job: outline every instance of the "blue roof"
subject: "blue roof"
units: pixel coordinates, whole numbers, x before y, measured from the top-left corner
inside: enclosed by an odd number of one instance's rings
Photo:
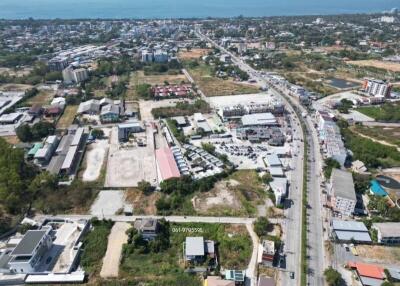
[[[387,196],[387,193],[382,187],[377,180],[373,180],[370,182],[371,186],[370,189],[373,193],[374,195],[383,197]]]

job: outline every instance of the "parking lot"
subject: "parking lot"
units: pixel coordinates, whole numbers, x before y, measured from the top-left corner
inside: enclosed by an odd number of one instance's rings
[[[123,145],[118,142],[118,131],[116,127],[111,131],[110,146],[107,167],[107,171],[105,183],[105,187],[136,187],[140,181],[144,180],[154,185],[158,183],[154,148],[154,142],[153,131],[151,127],[147,127],[146,133],[136,134],[136,137],[146,137],[147,146],[141,147],[125,144]]]

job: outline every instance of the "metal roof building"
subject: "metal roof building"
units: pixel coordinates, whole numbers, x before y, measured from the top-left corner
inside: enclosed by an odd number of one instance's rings
[[[279,158],[276,154],[268,154],[270,155],[266,155],[265,161],[266,159],[268,166],[273,167],[277,167],[282,166],[281,160]]]
[[[27,231],[23,238],[13,251],[10,256],[24,255],[28,256],[32,254],[37,246],[44,237],[48,234],[48,230],[31,230]]]
[[[331,181],[332,187],[335,193],[335,196],[339,196],[342,198],[350,199],[356,201],[356,197],[353,178],[351,173],[349,172],[338,169],[333,169],[331,177]]]
[[[372,242],[369,232],[365,224],[361,222],[351,221],[336,220],[332,220],[331,227],[332,225],[332,233],[338,240],[343,241],[349,241],[354,240],[358,242],[365,242],[369,243]]]
[[[270,126],[277,125],[277,122],[275,116],[271,113],[255,113],[253,114],[249,114],[242,116],[241,122],[242,121],[242,126]]]
[[[170,149],[171,148],[166,147],[165,148],[159,149],[156,150],[156,158],[159,172],[162,180],[166,180],[172,178],[176,178],[180,177],[180,173],[177,165],[173,155]]]
[[[385,223],[373,223],[372,228],[376,230],[377,230],[378,241],[379,243],[388,244],[400,244],[400,223],[398,222],[387,222]]]
[[[204,238],[202,237],[186,237],[185,246],[185,255],[187,258],[190,257],[203,256],[205,255],[205,251]]]

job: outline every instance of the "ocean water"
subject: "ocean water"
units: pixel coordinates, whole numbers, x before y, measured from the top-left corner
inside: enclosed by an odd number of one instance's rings
[[[366,13],[379,12],[400,6],[400,0],[0,0],[0,19],[19,19],[32,17],[36,19],[73,18],[108,18],[112,19],[121,18],[136,18],[140,19],[149,18],[178,18],[229,17],[242,15],[255,17],[262,16],[297,15],[337,14],[346,13]]]

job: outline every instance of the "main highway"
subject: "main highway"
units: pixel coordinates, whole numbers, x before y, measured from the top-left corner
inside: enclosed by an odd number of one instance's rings
[[[238,57],[208,37],[201,33],[200,29],[196,27],[196,33],[199,38],[210,43],[223,52],[230,55],[233,63],[241,69],[249,74],[250,78],[257,81],[260,86],[268,86],[271,93],[280,98],[286,105],[288,111],[292,114],[291,118],[294,135],[299,141],[297,142],[298,152],[294,156],[299,159],[294,161],[294,165],[291,174],[290,183],[289,200],[291,204],[290,208],[286,210],[286,215],[287,219],[283,222],[285,247],[283,251],[287,254],[286,271],[281,272],[281,285],[300,285],[301,261],[302,196],[303,192],[307,192],[307,277],[307,285],[320,286],[325,284],[323,272],[327,263],[325,255],[323,226],[321,188],[320,189],[322,164],[323,160],[321,156],[317,133],[309,115],[304,118],[297,116],[294,111],[295,107],[302,114],[307,112],[297,99],[290,96],[289,91],[282,87],[276,86],[259,72],[255,70]],[[307,152],[308,158],[307,167],[307,189],[303,191],[303,172],[304,148],[303,141],[307,141]],[[303,132],[300,121],[304,124],[306,137],[303,139]],[[295,272],[294,282],[289,276],[289,272]]]

